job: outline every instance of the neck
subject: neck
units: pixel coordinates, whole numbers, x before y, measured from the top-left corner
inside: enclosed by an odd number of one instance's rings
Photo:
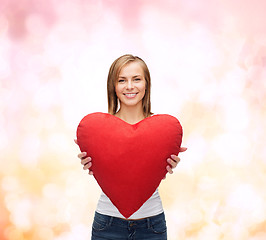
[[[128,123],[130,124],[134,124],[144,119],[145,118],[144,115],[142,107],[142,105],[140,105],[138,106],[131,107],[125,106],[121,106],[119,110],[115,115],[116,116]]]

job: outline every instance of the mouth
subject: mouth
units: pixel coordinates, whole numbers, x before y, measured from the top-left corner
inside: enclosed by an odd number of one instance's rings
[[[133,98],[139,93],[125,93],[122,95],[124,95],[128,98]]]

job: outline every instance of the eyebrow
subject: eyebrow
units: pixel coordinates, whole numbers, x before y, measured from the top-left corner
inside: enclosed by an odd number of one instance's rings
[[[141,75],[137,75],[133,76],[133,78],[137,77],[141,77]],[[127,78],[123,76],[119,76],[117,77],[122,78],[126,79]]]

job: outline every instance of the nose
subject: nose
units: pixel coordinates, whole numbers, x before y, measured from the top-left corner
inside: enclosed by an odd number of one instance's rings
[[[127,81],[127,83],[126,88],[129,89],[133,89],[134,88],[133,84],[131,80]]]

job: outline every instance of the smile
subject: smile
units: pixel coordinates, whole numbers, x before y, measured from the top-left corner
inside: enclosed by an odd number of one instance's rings
[[[124,93],[124,95],[128,98],[133,98],[138,94],[136,93]]]

